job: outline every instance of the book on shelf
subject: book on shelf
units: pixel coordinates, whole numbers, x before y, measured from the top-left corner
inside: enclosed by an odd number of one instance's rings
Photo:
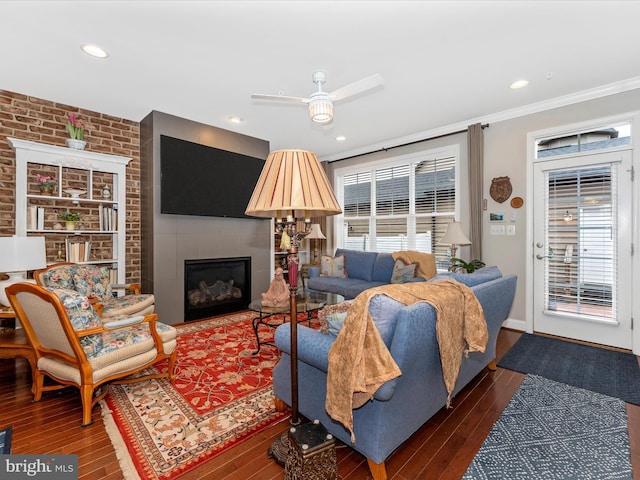
[[[111,269],[108,269],[109,279],[109,283],[112,284],[118,284],[118,280],[117,269],[113,268],[109,268]]]
[[[28,206],[28,217],[27,221],[28,223],[27,228],[33,230],[44,230],[45,211],[44,207],[32,206]]]
[[[67,238],[66,243],[66,259],[68,262],[72,262],[76,263],[81,262],[88,262],[90,258],[91,248],[91,241],[73,241]]]
[[[100,205],[98,211],[99,215],[100,231],[117,231],[117,212],[118,214],[117,206],[115,205],[111,207]]]

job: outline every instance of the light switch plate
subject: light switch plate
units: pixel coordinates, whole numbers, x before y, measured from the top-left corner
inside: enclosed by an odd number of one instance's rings
[[[515,236],[516,232],[516,226],[514,225],[507,225],[506,230],[506,235],[511,236]]]
[[[505,235],[505,225],[491,225],[490,231],[491,235]]]

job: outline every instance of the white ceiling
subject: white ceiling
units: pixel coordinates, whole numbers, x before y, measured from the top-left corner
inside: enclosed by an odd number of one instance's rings
[[[640,1],[139,1],[4,1],[0,1],[3,24],[0,30],[0,88],[140,122],[152,109],[271,141],[271,149],[300,148],[315,151],[322,159],[334,159],[440,129],[487,119],[494,114],[610,84],[636,86],[640,77]],[[327,72],[325,90],[331,91],[376,72],[384,76],[384,87],[336,104],[334,123],[328,128],[311,123],[305,105],[252,100],[251,93],[278,94],[306,97],[315,90],[311,74],[318,69]],[[91,58],[79,49],[83,43],[97,43],[110,53],[106,60]],[[528,88],[509,90],[512,81],[523,78],[530,80]],[[228,121],[233,114],[245,119],[239,126]],[[334,140],[339,134],[348,137],[343,143]]]

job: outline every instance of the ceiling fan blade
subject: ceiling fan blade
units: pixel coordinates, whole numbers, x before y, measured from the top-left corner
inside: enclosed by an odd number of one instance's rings
[[[356,95],[379,86],[384,84],[384,78],[379,74],[374,74],[358,81],[349,84],[334,91],[329,94],[333,101],[338,101]]]
[[[308,103],[309,99],[299,97],[295,97],[279,95],[257,94],[251,94],[251,98],[262,100],[273,100],[290,102],[297,103]]]

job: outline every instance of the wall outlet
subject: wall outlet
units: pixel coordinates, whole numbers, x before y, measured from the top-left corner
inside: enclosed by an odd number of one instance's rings
[[[507,225],[506,230],[506,235],[511,236],[515,236],[516,232],[516,226],[514,225]]]

